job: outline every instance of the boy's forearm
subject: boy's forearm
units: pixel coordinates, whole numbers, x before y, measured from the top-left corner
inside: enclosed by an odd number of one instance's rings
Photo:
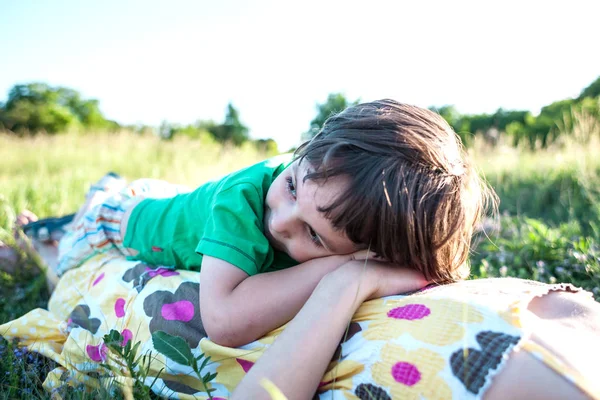
[[[288,269],[256,275],[246,278],[229,293],[219,298],[218,308],[209,310],[205,309],[201,291],[201,305],[203,322],[211,339],[220,344],[232,347],[236,347],[250,342],[291,320],[301,308],[324,276],[349,260],[352,256],[333,256],[312,260]],[[212,336],[209,327],[219,327],[212,330]]]

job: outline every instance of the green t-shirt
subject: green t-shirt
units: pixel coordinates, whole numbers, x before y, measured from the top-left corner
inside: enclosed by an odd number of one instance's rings
[[[276,177],[288,166],[292,159],[292,155],[281,155],[230,174],[218,180],[205,183],[193,191],[164,199],[145,199],[134,208],[130,217],[124,240],[124,246],[140,251],[138,255],[131,258],[155,265],[167,265],[179,268],[199,271],[203,255],[219,258],[236,266],[251,275],[271,270],[287,268],[297,263],[286,254],[273,249],[263,233],[264,202],[268,189]]]

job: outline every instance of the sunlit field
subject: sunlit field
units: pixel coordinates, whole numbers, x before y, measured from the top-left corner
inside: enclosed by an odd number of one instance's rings
[[[600,157],[600,134],[585,139],[570,138],[543,150],[532,151],[500,142],[493,146],[479,138],[468,151],[500,198],[500,219],[486,221],[488,229],[476,246],[471,257],[472,278],[496,276],[513,276],[549,282],[571,282],[593,292],[596,298],[600,298]],[[26,208],[43,217],[56,216],[75,212],[83,200],[87,188],[108,171],[117,172],[129,180],[144,177],[158,178],[195,186],[207,180],[251,164],[274,154],[264,154],[249,142],[241,147],[224,147],[207,137],[196,139],[181,137],[167,142],[152,135],[143,135],[125,131],[115,134],[70,134],[24,138],[0,135],[0,241],[14,245],[12,231],[15,215]],[[13,319],[36,307],[44,307],[49,295],[37,267],[38,260],[26,252],[21,254],[21,265],[15,274],[0,273],[0,324]],[[53,366],[39,356],[19,350],[0,339],[0,399],[42,397],[46,395],[40,385],[45,373]],[[109,394],[87,394],[73,390],[66,398],[109,398]]]
[[[129,180],[143,177],[164,179],[172,182],[196,186],[206,180],[251,164],[269,156],[259,152],[250,142],[241,147],[225,147],[216,143],[209,137],[194,139],[180,137],[167,141],[152,135],[142,135],[124,131],[116,134],[75,134],[48,136],[42,135],[31,138],[17,138],[0,134],[0,193],[17,212],[27,207],[42,217],[74,212],[82,202],[88,187],[108,171],[115,171]]]

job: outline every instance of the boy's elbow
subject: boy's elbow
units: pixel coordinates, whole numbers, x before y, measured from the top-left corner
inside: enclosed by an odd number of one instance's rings
[[[241,329],[237,329],[228,323],[225,318],[214,317],[212,318],[207,318],[207,321],[203,321],[204,328],[210,340],[219,345],[227,347],[238,347],[247,343],[249,341],[240,334]]]
[[[235,336],[230,333],[223,330],[216,329],[212,330],[206,329],[207,334],[209,339],[213,342],[221,346],[230,347],[236,347],[240,345],[236,339]]]

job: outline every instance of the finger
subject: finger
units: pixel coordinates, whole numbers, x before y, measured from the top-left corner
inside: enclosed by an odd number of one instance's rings
[[[363,250],[361,250],[356,252],[352,254],[352,258],[353,260],[362,261],[369,260],[383,262],[388,262],[388,260],[384,258],[379,256],[375,253],[374,252],[367,249]]]
[[[24,210],[17,216],[16,221],[18,226],[22,226],[27,224],[31,222],[34,222],[38,220],[38,218],[35,214],[28,210]]]
[[[363,250],[361,250],[356,252],[352,254],[352,259],[355,260],[366,260],[372,258],[374,255],[374,253],[367,249]]]
[[[371,253],[371,255],[369,259],[377,261],[386,263],[390,263],[390,261],[385,258],[373,253]]]

